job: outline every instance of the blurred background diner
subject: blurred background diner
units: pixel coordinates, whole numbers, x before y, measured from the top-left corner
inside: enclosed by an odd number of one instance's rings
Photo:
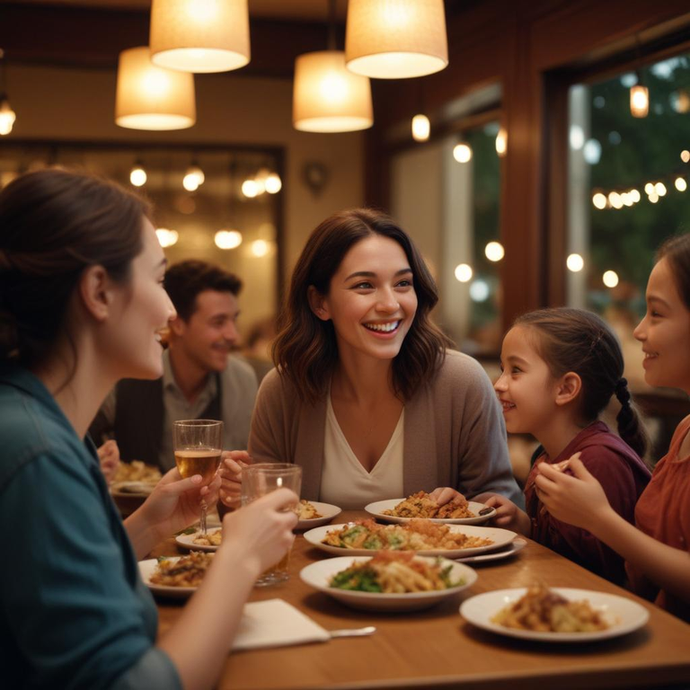
[[[151,17],[151,0],[20,0],[0,4],[0,186],[24,172],[50,165],[84,168],[138,189],[155,204],[157,235],[170,264],[198,258],[242,277],[242,321],[236,350],[243,349],[259,380],[272,365],[267,354],[287,279],[310,231],[324,218],[341,209],[370,205],[388,211],[418,244],[438,283],[441,299],[434,318],[459,349],[476,357],[495,380],[502,336],[518,315],[539,307],[566,305],[596,310],[613,328],[621,339],[630,387],[649,419],[654,442],[649,459],[654,463],[666,450],[673,428],[690,410],[686,396],[648,388],[643,381],[641,352],[631,333],[644,311],[644,290],[656,247],[668,236],[687,231],[690,206],[690,7],[681,0],[652,3],[563,1],[463,0],[417,3],[423,12],[443,4],[447,31],[422,37],[427,57],[406,76],[359,66],[374,79],[344,71],[346,44],[381,43],[382,24],[346,26],[346,0],[248,0],[248,22],[234,21],[227,65],[196,65],[195,73],[152,71],[151,55],[166,57],[166,17]],[[529,436],[510,438],[511,458],[519,482],[526,477],[535,443]],[[341,67],[312,83],[308,72],[319,55]],[[196,3],[198,23],[205,21],[215,3]],[[146,94],[157,98],[153,115]]]

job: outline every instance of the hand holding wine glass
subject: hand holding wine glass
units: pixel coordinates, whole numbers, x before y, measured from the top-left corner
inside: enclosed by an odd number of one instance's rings
[[[198,420],[182,420],[173,422],[173,443],[177,468],[183,479],[196,475],[201,475],[203,485],[212,482],[220,463],[222,448],[222,439],[223,421],[200,419]],[[207,514],[207,504],[202,497],[201,502],[201,511],[200,526],[202,534],[207,534],[206,518]]]

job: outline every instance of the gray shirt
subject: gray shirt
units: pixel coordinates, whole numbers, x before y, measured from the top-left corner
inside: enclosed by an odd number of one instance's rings
[[[258,387],[255,373],[250,365],[236,356],[230,356],[225,370],[220,373],[222,409],[222,419],[224,423],[223,446],[225,450],[247,449],[249,429]],[[217,393],[216,377],[209,374],[203,389],[194,401],[190,403],[180,389],[175,380],[170,361],[169,350],[163,352],[163,377],[164,431],[159,456],[159,466],[167,470],[175,466],[172,437],[172,422],[178,420],[199,418]],[[116,405],[116,389],[112,390],[101,407],[101,413],[110,426],[114,426]],[[137,458],[122,458],[128,461]]]

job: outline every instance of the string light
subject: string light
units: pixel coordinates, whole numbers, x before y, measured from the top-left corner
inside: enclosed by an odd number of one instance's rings
[[[607,205],[607,197],[603,193],[600,192],[593,194],[592,201],[595,207],[599,209],[604,209]]]
[[[630,108],[632,116],[638,118],[643,118],[647,117],[649,110],[649,93],[648,88],[640,84],[638,84],[630,88]]]
[[[471,267],[467,264],[463,263],[455,267],[454,273],[455,277],[458,281],[462,283],[466,283],[470,281],[473,275],[473,271]]]
[[[567,268],[572,272],[578,272],[582,270],[584,266],[584,261],[581,255],[576,253],[572,253],[567,257],[566,264]]]
[[[493,262],[497,262],[503,259],[505,254],[504,248],[502,244],[496,241],[492,241],[487,244],[485,248],[485,255],[488,260]]]
[[[411,127],[413,139],[418,142],[423,142],[428,140],[430,136],[430,122],[428,117],[423,114],[417,114],[412,118]]]
[[[665,196],[667,192],[667,188],[666,187],[662,182],[659,182],[655,184],[655,191],[657,195],[661,197]]]
[[[277,173],[270,173],[265,180],[265,191],[270,194],[274,194],[279,193],[282,187],[282,183],[281,179]]]
[[[495,145],[496,150],[499,157],[505,157],[507,150],[507,130],[502,126],[496,136]]]
[[[688,163],[690,160],[690,151],[687,150],[683,150],[680,155],[681,160],[685,163]]]
[[[140,187],[147,183],[147,174],[141,162],[137,161],[134,165],[130,172],[130,183],[136,187]]]
[[[464,143],[456,145],[453,150],[453,156],[456,161],[462,163],[466,163],[470,161],[472,157],[472,150],[470,146]]]
[[[268,242],[262,239],[258,239],[251,243],[251,251],[253,255],[260,258],[266,256],[270,250],[270,246]]]
[[[681,177],[677,177],[674,183],[674,184],[677,190],[681,192],[682,192],[686,191],[687,187],[687,183],[685,179]]]
[[[156,228],[156,233],[159,243],[161,247],[166,248],[172,246],[177,243],[179,236],[177,231],[164,228]]]
[[[236,230],[221,230],[216,233],[214,239],[216,246],[224,250],[230,250],[240,246],[243,240],[242,234]]]
[[[619,282],[619,278],[616,272],[612,270],[607,270],[603,275],[602,279],[605,286],[611,288],[613,288],[617,286]]]
[[[241,190],[244,196],[248,198],[255,198],[259,192],[259,188],[256,181],[251,179],[247,179],[242,183]]]

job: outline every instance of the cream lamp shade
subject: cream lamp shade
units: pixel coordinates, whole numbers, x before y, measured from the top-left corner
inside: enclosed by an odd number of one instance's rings
[[[248,6],[248,0],[152,0],[150,31],[150,44],[153,63],[164,68],[196,73],[204,73],[230,71],[244,66],[250,61],[250,48]]]
[[[320,51],[301,55],[296,59],[293,98],[293,125],[297,130],[315,132],[345,132],[365,129],[373,126],[373,111],[370,82],[368,78],[349,72],[345,66],[345,54],[341,51]]]
[[[390,79],[418,77],[438,72],[448,65],[447,40],[443,0],[349,0],[347,17],[345,50],[347,67],[350,71],[371,77]]]
[[[195,124],[196,116],[194,83],[192,74],[164,69],[151,64],[149,47],[137,47],[120,52],[117,79],[115,118],[116,124],[126,128],[148,130],[170,130],[188,128]]]

